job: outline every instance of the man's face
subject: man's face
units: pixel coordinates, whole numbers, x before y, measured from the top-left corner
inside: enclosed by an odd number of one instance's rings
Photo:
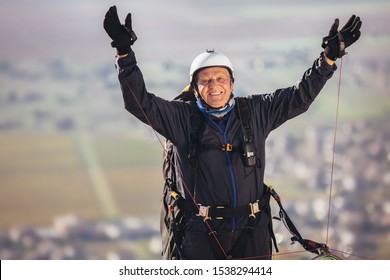
[[[226,68],[222,67],[209,67],[199,71],[197,75],[197,82],[199,93],[204,101],[210,106],[214,108],[219,108],[225,106],[228,101],[233,90],[233,84],[230,78],[229,72]]]

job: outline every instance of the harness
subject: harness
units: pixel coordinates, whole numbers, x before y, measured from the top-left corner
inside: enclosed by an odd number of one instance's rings
[[[213,149],[230,152],[234,152],[241,151],[241,148],[237,147],[234,147],[229,143],[221,145],[199,143],[198,137],[201,125],[203,122],[203,117],[194,103],[190,103],[191,105],[191,121],[190,144],[190,148],[188,156],[189,162],[192,169],[198,168],[197,157],[198,152],[202,150]],[[250,124],[250,113],[248,104],[245,98],[240,98],[240,97],[236,99],[237,106],[235,106],[235,112],[239,117],[241,124],[243,133],[243,137],[244,141],[242,150],[245,162],[252,161],[247,166],[255,166],[257,163],[256,157],[254,151],[254,147],[252,143],[253,136]]]
[[[248,205],[236,208],[226,208],[222,206],[218,206],[214,207],[210,206],[206,206],[199,204],[195,205],[192,201],[187,200],[177,193],[173,191],[171,193],[172,203],[168,206],[169,216],[173,219],[170,224],[171,226],[172,240],[180,241],[183,236],[183,230],[179,222],[173,220],[178,218],[177,212],[181,212],[179,220],[188,215],[194,214],[197,216],[202,217],[204,222],[214,220],[220,220],[235,217],[248,217],[248,222],[245,229],[234,245],[232,250],[240,247],[240,243],[245,240],[247,236],[253,236],[254,225],[257,215],[262,211],[270,212],[269,199],[270,201],[270,192],[266,193],[261,199],[253,203],[249,203]],[[215,252],[220,252],[221,249],[214,235],[218,233],[214,231],[210,231],[209,234],[210,240]],[[185,258],[180,248],[180,243],[176,243],[175,249],[177,250],[174,254],[174,259],[178,258],[181,259]],[[276,242],[272,228],[270,230],[274,245],[277,251]],[[271,222],[269,226],[273,226]]]
[[[165,148],[165,158],[163,166],[165,181],[163,203],[160,226],[162,236],[163,248],[162,254],[164,259],[186,259],[181,250],[181,241],[184,235],[184,230],[182,224],[183,219],[187,216],[195,214],[197,216],[202,217],[204,222],[236,217],[248,217],[248,221],[245,229],[237,240],[232,250],[240,245],[245,239],[254,234],[254,226],[257,215],[263,211],[271,218],[270,196],[276,201],[280,209],[278,218],[273,218],[283,221],[285,226],[293,236],[290,241],[300,243],[304,249],[319,256],[330,255],[328,248],[325,244],[303,238],[289,217],[282,204],[280,197],[272,186],[264,185],[264,195],[259,199],[241,207],[233,208],[227,208],[223,206],[195,205],[194,201],[183,198],[178,192],[176,184],[176,176],[174,164],[174,158],[173,145],[170,141],[166,141]],[[196,169],[198,166],[197,153],[203,149],[217,149],[223,151],[231,152],[240,151],[239,147],[234,147],[230,144],[218,146],[199,144],[198,137],[199,131],[203,121],[203,117],[197,108],[195,103],[191,103],[191,121],[190,146],[188,157],[191,168]],[[250,113],[247,101],[243,98],[236,98],[237,104],[235,108],[236,112],[239,116],[242,125],[244,137],[243,152],[244,159],[247,161],[248,166],[254,166],[258,163],[251,147],[253,135],[250,124]],[[216,253],[222,250],[216,238],[216,232],[210,229],[209,236]],[[272,241],[276,252],[279,252],[273,228],[272,221],[268,226]]]
[[[170,141],[166,141],[165,146],[165,158],[163,167],[165,180],[163,206],[162,210],[160,227],[163,240],[163,259],[183,259],[184,257],[180,249],[180,242],[183,236],[182,221],[185,216],[196,214],[195,215],[203,218],[204,222],[211,220],[219,220],[236,217],[248,217],[248,222],[244,233],[253,234],[253,229],[256,217],[261,211],[265,211],[271,216],[269,203],[270,197],[270,193],[266,191],[263,197],[244,206],[235,208],[227,208],[223,206],[212,206],[196,204],[191,200],[186,200],[179,194],[176,184],[176,176],[174,166],[174,158],[173,145]],[[189,147],[188,158],[191,168],[196,169],[198,166],[197,154],[202,150],[209,149],[215,149],[228,152],[242,152],[246,162],[251,161],[255,163],[247,166],[256,166],[257,160],[254,151],[254,147],[252,143],[253,137],[250,122],[250,113],[248,104],[245,98],[236,98],[235,112],[239,117],[242,127],[244,139],[243,147],[234,147],[230,144],[220,145],[200,144],[198,137],[201,126],[204,121],[204,118],[191,98],[192,94],[183,95],[183,93],[176,98],[177,99],[188,101],[191,106],[191,120],[190,143]],[[270,230],[274,245],[277,251],[276,242],[272,227],[272,223],[270,223]],[[221,249],[216,247],[214,233],[210,232],[211,243],[215,245],[215,249],[220,251]],[[164,216],[164,208],[167,212]],[[253,147],[248,148],[248,144]]]

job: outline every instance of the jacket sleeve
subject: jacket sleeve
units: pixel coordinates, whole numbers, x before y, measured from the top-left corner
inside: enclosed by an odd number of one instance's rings
[[[293,86],[277,90],[270,94],[266,94],[252,95],[253,103],[256,108],[259,124],[263,128],[265,135],[288,120],[297,116],[307,111],[309,107],[324,86],[328,79],[330,79],[337,68],[336,65],[331,66],[327,64],[323,57],[323,52],[320,57],[315,60],[311,68],[310,68],[305,72],[300,80]]]
[[[187,139],[184,135],[189,135],[187,131],[189,126],[190,110],[186,103],[179,101],[169,101],[161,98],[147,91],[141,70],[138,68],[134,52],[131,52],[127,57],[118,59],[116,64],[119,80],[124,101],[125,109],[147,125],[149,125],[160,134],[174,143]]]

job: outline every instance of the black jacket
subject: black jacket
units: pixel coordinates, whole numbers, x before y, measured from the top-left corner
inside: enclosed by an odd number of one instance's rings
[[[198,167],[195,172],[189,165],[188,158],[191,127],[190,119],[191,109],[188,103],[180,101],[168,101],[148,92],[145,86],[143,76],[137,65],[133,51],[125,58],[118,59],[117,64],[120,82],[126,109],[132,114],[145,123],[152,126],[158,133],[172,141],[176,148],[177,157],[176,168],[181,176],[178,180],[179,189],[183,196],[191,199],[188,193],[190,191],[198,204],[213,206],[222,206],[232,208],[243,206],[256,201],[263,195],[263,183],[265,163],[265,141],[270,132],[288,120],[306,111],[327,81],[333,74],[336,68],[328,65],[321,55],[294,86],[277,90],[273,93],[252,95],[247,97],[250,111],[251,124],[258,163],[257,167],[245,167],[241,153],[235,152],[230,153],[214,149],[206,149],[198,153]],[[239,119],[234,110],[225,117],[226,128],[222,129],[211,116],[205,116],[204,124],[199,133],[199,143],[206,144],[222,145],[228,143],[235,147],[241,147],[243,142],[243,130]],[[245,221],[233,219],[223,221],[212,221],[213,225],[221,230],[232,231],[245,228]],[[201,223],[187,227],[189,231],[198,231]],[[269,218],[262,218],[265,224],[269,222]]]

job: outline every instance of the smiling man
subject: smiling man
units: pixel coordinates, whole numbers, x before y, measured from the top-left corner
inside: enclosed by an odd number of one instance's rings
[[[227,69],[219,67],[211,67],[202,70],[199,72],[197,82],[199,93],[205,103],[211,107],[216,108],[221,108],[225,106],[230,98],[231,94],[233,90],[233,83],[230,78]]]
[[[131,25],[131,14],[127,15],[124,26],[120,23],[115,5],[108,10],[104,20],[104,28],[113,41],[111,45],[117,49],[117,61],[118,75],[126,109],[140,120],[150,126],[172,143],[173,147],[170,156],[170,173],[175,175],[167,179],[168,193],[172,199],[166,206],[169,211],[162,224],[161,231],[164,238],[168,232],[173,232],[171,246],[163,247],[163,257],[169,259],[227,259],[232,258],[271,259],[273,234],[269,203],[270,193],[263,183],[265,166],[265,142],[270,132],[288,120],[305,112],[336,69],[334,61],[345,54],[345,49],[357,41],[360,35],[361,20],[353,15],[342,29],[338,31],[338,19],[333,24],[328,35],[323,41],[324,50],[296,84],[286,88],[279,89],[270,94],[256,94],[245,97],[233,97],[235,75],[231,61],[224,54],[210,49],[196,57],[190,66],[190,90],[183,93],[186,100],[165,100],[147,91],[142,73],[138,66],[131,45],[137,40]]]
[[[203,101],[200,105],[215,109],[222,109],[227,106],[229,101],[233,96],[232,94],[234,86],[234,78],[233,74],[234,72],[232,64],[226,56],[213,50],[207,50],[206,52],[201,54],[195,58],[191,65],[190,72],[190,82],[199,98]]]

